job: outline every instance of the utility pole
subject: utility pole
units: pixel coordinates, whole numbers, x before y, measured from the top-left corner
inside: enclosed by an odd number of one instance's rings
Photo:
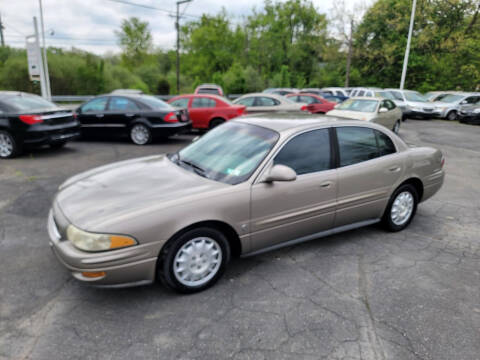
[[[349,87],[349,81],[350,73],[351,61],[353,49],[353,35],[354,21],[352,17],[350,24],[350,35],[348,41],[348,51],[346,69],[345,87]]]
[[[45,85],[47,93],[46,94],[47,96],[47,100],[51,100],[51,91],[48,66],[47,52],[45,38],[45,31],[44,26],[43,15],[42,0],[39,0],[40,14],[40,19],[42,36],[43,50],[43,55],[44,73]]]
[[[4,47],[5,45],[4,36],[3,32],[4,28],[1,18],[1,14],[0,16],[0,38],[1,46]]]
[[[35,33],[34,38],[35,36],[35,44],[37,56],[39,61],[38,62],[40,75],[40,79],[41,93],[43,98],[47,99],[48,93],[46,88],[45,77],[44,65],[42,59],[41,51],[40,48],[39,33],[38,29],[37,18],[33,16],[34,27]]]
[[[409,56],[411,40],[413,29],[414,21],[416,6],[416,0],[413,0],[412,10],[411,15],[407,43],[404,60],[401,78],[400,89],[403,90],[404,88],[406,75]]]
[[[175,23],[177,34],[176,55],[176,74],[177,90],[177,94],[180,94],[180,26],[179,22],[180,20],[180,16],[179,9],[181,4],[193,1],[194,0],[180,0],[176,2],[176,23]]]

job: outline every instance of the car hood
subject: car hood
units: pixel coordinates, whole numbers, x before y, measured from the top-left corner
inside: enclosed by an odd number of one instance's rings
[[[354,111],[342,110],[340,110],[335,109],[328,112],[327,111],[327,115],[334,116],[336,116],[350,119],[361,120],[368,120],[374,117],[376,113],[370,113]]]
[[[455,106],[458,104],[454,102],[454,103],[443,102],[441,101],[437,101],[432,104],[436,106],[434,107],[450,107]]]
[[[137,216],[146,212],[150,209],[162,207],[169,207],[180,203],[190,196],[196,194],[207,194],[211,191],[230,186],[225,184],[207,179],[180,167],[173,163],[165,156],[161,155],[116,163],[94,169],[76,176],[68,180],[61,186],[56,198],[57,204],[69,221],[79,228],[89,231],[101,231],[109,225],[114,224],[127,216]]]
[[[427,102],[422,102],[410,101],[406,101],[406,104],[409,106],[414,107],[429,108],[433,109],[434,108],[434,104]]]

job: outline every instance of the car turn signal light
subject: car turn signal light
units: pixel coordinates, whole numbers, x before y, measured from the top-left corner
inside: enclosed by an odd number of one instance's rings
[[[128,236],[121,235],[90,233],[77,228],[70,224],[67,229],[67,237],[75,247],[81,250],[93,252],[110,250],[137,245],[137,241],[133,238]]]
[[[167,122],[173,123],[178,122],[177,113],[175,112],[170,112],[164,117],[164,121]]]
[[[83,276],[87,278],[95,278],[102,277],[106,275],[106,273],[102,271],[98,272],[82,272],[82,276]]]

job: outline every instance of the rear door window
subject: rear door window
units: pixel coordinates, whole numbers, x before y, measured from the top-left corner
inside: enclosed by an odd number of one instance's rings
[[[192,104],[192,108],[211,108],[216,106],[216,102],[213,100],[209,98],[199,97],[197,97],[193,99]]]
[[[280,102],[275,99],[268,97],[257,97],[255,106],[275,106],[280,104]]]
[[[254,106],[255,98],[256,97],[249,97],[242,99],[236,102],[238,104],[243,105],[249,107],[250,107]]]
[[[110,111],[115,111],[119,112],[128,111],[134,111],[139,109],[139,108],[135,102],[127,98],[121,97],[112,97],[110,100],[109,105],[108,107]]]

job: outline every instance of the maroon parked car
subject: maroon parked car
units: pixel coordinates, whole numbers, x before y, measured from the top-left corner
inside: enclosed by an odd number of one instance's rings
[[[286,95],[289,99],[298,103],[307,103],[306,110],[312,113],[319,113],[324,114],[331,110],[335,107],[336,103],[335,102],[331,102],[325,99],[318,95],[309,93],[301,94],[296,94]]]

